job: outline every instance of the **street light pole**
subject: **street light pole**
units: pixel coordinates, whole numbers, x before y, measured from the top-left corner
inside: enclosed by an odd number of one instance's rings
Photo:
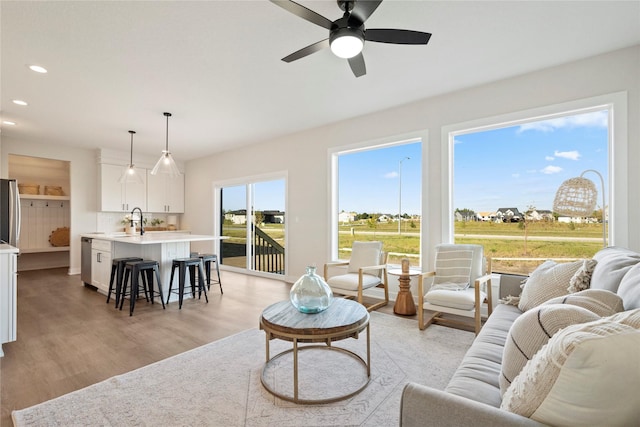
[[[410,157],[405,157],[399,161],[399,186],[398,207],[399,205],[398,212],[398,233],[400,236],[401,232],[401,209],[402,203],[401,205],[402,195],[402,162],[405,160],[410,160]]]

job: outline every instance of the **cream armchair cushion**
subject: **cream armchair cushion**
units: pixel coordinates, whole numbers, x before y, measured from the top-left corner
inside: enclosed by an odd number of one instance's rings
[[[385,296],[384,300],[368,307],[367,310],[372,310],[388,304],[387,267],[386,269],[387,254],[382,251],[382,242],[378,241],[368,242],[357,241],[353,243],[351,259],[347,262],[334,262],[325,264],[325,280],[331,288],[333,293],[354,298],[363,305],[363,294],[366,289],[377,287],[383,287]],[[346,274],[341,274],[334,276],[330,276],[330,269],[337,266],[346,266]]]

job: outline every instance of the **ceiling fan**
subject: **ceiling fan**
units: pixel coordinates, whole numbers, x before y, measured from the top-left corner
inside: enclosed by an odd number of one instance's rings
[[[365,0],[353,1],[337,0],[338,5],[344,13],[342,18],[332,21],[305,7],[293,1],[285,0],[269,0],[273,3],[305,20],[329,30],[329,38],[320,41],[303,48],[281,59],[288,63],[300,59],[318,51],[329,47],[336,56],[347,59],[351,69],[357,78],[366,74],[366,68],[362,51],[365,41],[396,44],[421,45],[427,45],[432,33],[398,29],[365,29],[365,22],[379,6],[382,0]]]

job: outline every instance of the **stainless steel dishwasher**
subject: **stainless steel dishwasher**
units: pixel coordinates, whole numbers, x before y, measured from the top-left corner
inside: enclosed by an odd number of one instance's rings
[[[92,238],[82,237],[81,240],[81,279],[85,286],[92,286]]]

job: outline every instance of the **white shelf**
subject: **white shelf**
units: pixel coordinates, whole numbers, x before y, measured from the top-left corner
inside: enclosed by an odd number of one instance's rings
[[[65,247],[54,247],[34,248],[20,249],[20,254],[33,253],[54,252],[60,252],[69,251],[71,247],[67,246],[63,246]]]
[[[20,198],[24,200],[57,200],[59,201],[70,200],[70,196],[62,196],[44,195],[22,194],[20,194]]]

